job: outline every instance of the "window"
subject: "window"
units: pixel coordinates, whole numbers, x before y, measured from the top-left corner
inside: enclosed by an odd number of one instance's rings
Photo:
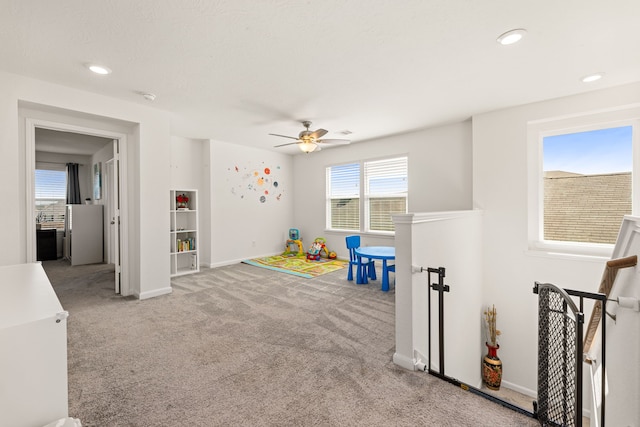
[[[407,157],[368,162],[364,163],[365,187],[365,204],[367,215],[367,230],[376,231],[394,231],[391,215],[407,212]]]
[[[55,228],[64,229],[64,222],[66,198],[66,172],[63,165],[43,164],[38,164],[35,173],[35,198],[36,222],[40,224],[42,228]]]
[[[351,230],[360,231],[360,163],[353,163],[344,165],[334,166],[327,168],[327,183],[326,187],[328,203],[327,222],[327,227],[331,229]]]
[[[395,213],[407,213],[408,176],[407,157],[387,159],[333,166],[327,168],[327,227],[332,229],[358,231],[393,232],[394,228],[391,216]]]
[[[543,138],[543,173],[544,215],[543,240],[559,241],[610,244],[614,244],[624,215],[632,213],[632,126],[621,126],[580,132],[551,135]]]
[[[624,215],[638,213],[640,205],[640,196],[634,195],[633,188],[638,188],[640,174],[633,172],[640,164],[639,127],[640,107],[630,107],[583,115],[569,116],[560,119],[542,120],[529,123],[529,248],[550,253],[584,255],[610,256]]]

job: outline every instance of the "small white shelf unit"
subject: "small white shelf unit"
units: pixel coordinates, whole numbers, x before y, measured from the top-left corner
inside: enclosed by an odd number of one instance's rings
[[[171,237],[170,241],[171,277],[199,272],[198,241],[198,201],[197,190],[192,190],[172,189],[170,192],[170,229]],[[184,208],[178,201],[179,196],[185,196],[189,199]]]

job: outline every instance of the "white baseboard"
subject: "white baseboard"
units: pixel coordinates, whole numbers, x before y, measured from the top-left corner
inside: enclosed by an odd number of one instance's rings
[[[278,252],[276,253],[272,253],[247,257],[239,259],[227,260],[208,264],[209,268],[213,268],[226,266],[240,263],[246,259],[259,258],[274,256],[282,254],[280,253],[282,252]]]
[[[158,289],[151,291],[143,292],[138,295],[138,298],[141,300],[147,299],[167,294],[169,294],[173,291],[171,287],[167,287],[165,288]]]
[[[245,258],[241,259],[233,260],[227,260],[219,262],[209,264],[209,268],[215,268],[220,267],[237,264],[242,262]]]
[[[413,358],[410,358],[405,356],[398,353],[394,353],[393,358],[393,362],[397,365],[405,369],[410,370],[415,370],[415,362]]]
[[[508,389],[515,391],[522,394],[533,398],[537,398],[537,391],[532,390],[513,383],[507,382],[509,381],[502,380],[501,385]]]

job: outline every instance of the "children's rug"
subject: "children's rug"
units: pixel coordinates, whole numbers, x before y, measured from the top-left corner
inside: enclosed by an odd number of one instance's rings
[[[316,261],[307,260],[306,257],[288,256],[277,255],[275,256],[251,259],[242,261],[244,263],[255,266],[269,269],[305,278],[311,278],[347,267],[350,262],[341,260],[331,260],[323,259]]]

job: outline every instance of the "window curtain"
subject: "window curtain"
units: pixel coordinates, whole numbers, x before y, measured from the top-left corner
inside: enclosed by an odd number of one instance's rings
[[[82,204],[79,184],[79,173],[78,175],[79,165],[76,163],[67,163],[67,187],[66,204]]]

